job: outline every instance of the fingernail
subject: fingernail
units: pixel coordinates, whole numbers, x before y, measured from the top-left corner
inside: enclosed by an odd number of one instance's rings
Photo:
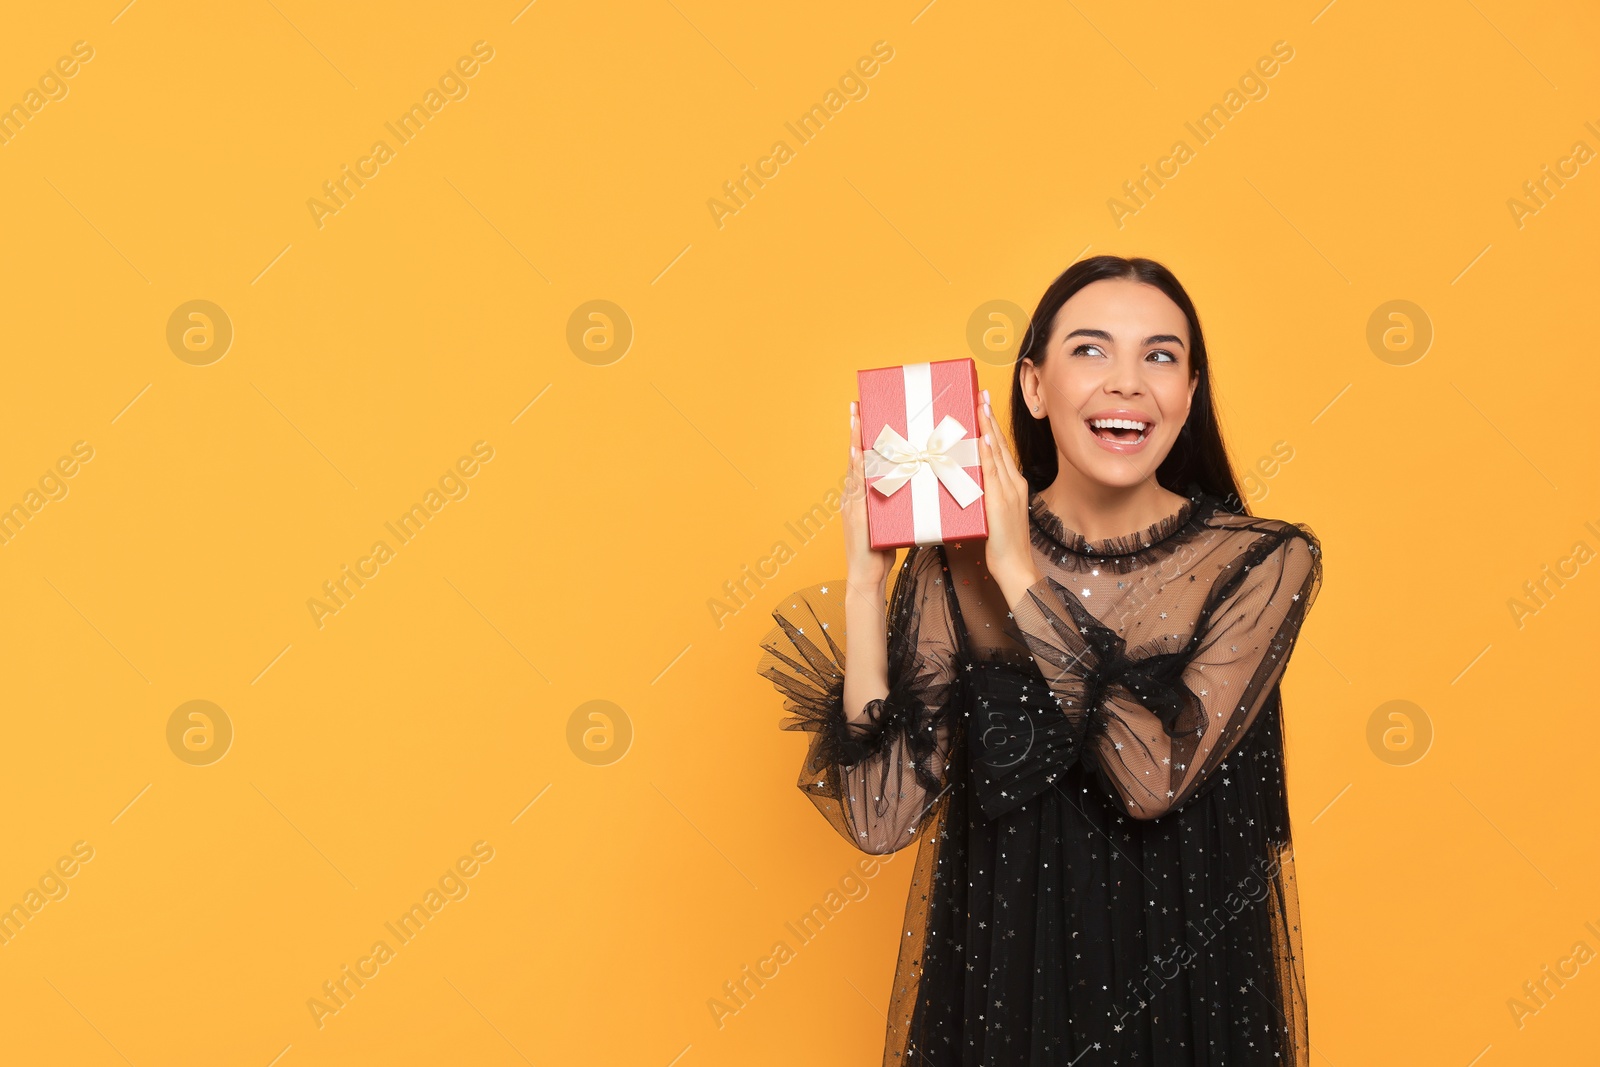
[[[990,435],[986,432],[983,436],[984,444],[992,444]]]

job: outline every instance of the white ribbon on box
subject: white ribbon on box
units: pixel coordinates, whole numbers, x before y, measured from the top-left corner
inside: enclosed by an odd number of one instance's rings
[[[938,489],[942,483],[962,509],[981,498],[983,490],[963,468],[981,464],[976,439],[966,437],[967,430],[955,417],[946,415],[935,428],[932,423],[933,404],[930,363],[904,365],[909,440],[886,423],[864,457],[864,471],[874,488],[887,498],[908,484],[911,491],[914,539],[920,545],[943,541]]]

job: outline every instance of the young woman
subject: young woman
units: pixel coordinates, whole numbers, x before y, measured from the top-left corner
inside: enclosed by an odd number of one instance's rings
[[[984,392],[980,444],[988,540],[910,548],[885,606],[894,553],[871,550],[866,532],[860,424],[851,404],[851,493],[843,507],[848,579],[800,589],[778,608],[758,669],[787,697],[785,728],[814,734],[798,783],[838,832],[863,852],[885,854],[920,840],[889,1011],[885,1065],[1295,1065],[1308,1063],[1306,1004],[1284,772],[1279,680],[1321,582],[1321,547],[1309,526],[1247,514],[1218,431],[1205,343],[1192,301],[1169,271],[1151,260],[1098,256],[1072,265],[1044,294],[1024,338],[1011,385],[1012,457]]]

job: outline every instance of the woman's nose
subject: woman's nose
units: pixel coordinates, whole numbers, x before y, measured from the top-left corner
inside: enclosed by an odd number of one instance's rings
[[[1109,367],[1104,385],[1105,390],[1124,396],[1141,395],[1143,390],[1142,364],[1138,360],[1128,359],[1114,359]]]

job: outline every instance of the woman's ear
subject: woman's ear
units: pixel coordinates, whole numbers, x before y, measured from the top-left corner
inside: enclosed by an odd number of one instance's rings
[[[1019,367],[1019,382],[1025,404],[1033,416],[1040,419],[1044,418],[1046,414],[1043,410],[1042,396],[1039,384],[1039,372],[1031,357],[1023,357]]]

